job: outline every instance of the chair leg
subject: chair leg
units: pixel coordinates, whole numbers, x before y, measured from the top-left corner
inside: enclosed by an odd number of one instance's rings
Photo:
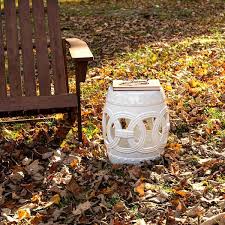
[[[72,108],[68,113],[68,119],[71,125],[75,125],[74,124],[77,118],[77,109],[76,108]]]
[[[80,61],[75,63],[76,77],[76,88],[78,104],[77,114],[78,116],[78,136],[79,142],[83,143],[82,142],[82,126],[81,109],[81,105],[80,88],[80,82],[84,82],[86,77],[87,72],[87,68],[88,62],[84,61]]]
[[[77,113],[78,129],[78,139],[81,144],[83,142],[82,137],[82,124],[81,109],[81,104],[80,89],[80,82],[78,81],[76,81],[76,85],[77,97],[78,106],[77,107]]]
[[[69,112],[68,113],[68,119],[71,125],[75,125],[74,124],[77,119],[78,127],[78,140],[81,144],[82,142],[82,125],[81,110],[74,108]]]
[[[77,117],[78,119],[78,139],[81,144],[83,142],[82,137],[82,122],[81,113],[79,113]]]

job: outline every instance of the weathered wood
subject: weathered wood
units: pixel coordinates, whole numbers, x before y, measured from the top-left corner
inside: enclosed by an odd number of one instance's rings
[[[45,22],[44,5],[43,0],[33,0],[32,3],[33,8],[33,12],[35,32],[35,40],[37,59],[37,63],[38,77],[40,89],[40,95],[45,96],[49,95],[51,94],[50,83],[50,77],[48,52],[47,43],[47,35],[46,33]]]
[[[20,123],[35,122],[44,122],[44,120],[53,120],[56,118],[53,116],[49,117],[39,118],[20,119],[22,118],[18,119],[14,119],[0,120],[0,124],[7,124],[16,123]]]
[[[5,14],[5,10],[3,9],[1,9],[0,12],[3,16]],[[33,11],[33,9],[32,8],[29,9],[30,11],[31,14]],[[45,7],[44,6],[44,11],[47,12],[47,8]],[[19,10],[17,9],[16,8],[16,13],[19,14]]]
[[[26,111],[14,111],[8,112],[10,111],[4,112],[0,112],[0,118],[15,117],[31,116],[44,115],[48,115],[56,113],[70,113],[74,108],[75,107],[70,108],[66,107],[66,108],[47,109],[30,110]]]
[[[4,0],[5,17],[6,27],[6,41],[7,45],[8,65],[8,75],[10,87],[10,95],[13,96],[21,96],[22,94],[21,82],[20,69],[19,50],[18,45],[18,41],[17,22],[16,11],[15,0]]]
[[[75,68],[77,81],[82,82],[84,82],[86,79],[87,70],[88,62],[84,61],[78,61],[76,62],[75,60]]]
[[[48,109],[72,107],[77,107],[77,95],[73,94],[66,94],[62,95],[44,96],[26,96],[14,97],[0,98],[0,112],[15,111],[24,111],[38,109]]]
[[[34,69],[34,58],[33,51],[32,34],[32,30],[31,17],[30,12],[29,1],[25,0],[20,0],[19,2],[19,6],[18,11],[19,9],[20,30],[21,41],[22,53],[23,65],[24,83],[25,95],[28,96],[35,96],[36,94],[35,74]]]
[[[93,60],[93,56],[86,43],[78,39],[61,40],[61,34],[59,20],[58,0],[47,0],[47,17],[45,17],[45,9],[44,4],[45,0],[32,0],[32,10],[30,9],[29,0],[19,0],[18,11],[19,26],[17,28],[17,12],[15,4],[16,0],[4,0],[4,11],[5,23],[1,22],[2,16],[0,12],[0,117],[23,116],[42,114],[46,114],[62,112],[67,112],[73,120],[77,114],[78,124],[79,141],[82,141],[81,99],[80,98],[80,82],[85,81],[88,61]],[[70,53],[75,62],[76,82],[76,94],[69,94],[68,77],[66,65],[66,43],[70,43]],[[6,83],[5,62],[5,58],[8,59],[8,74],[10,90],[10,96],[7,96]],[[37,69],[40,93],[40,96],[37,96],[37,89],[35,81],[35,63],[37,63]],[[52,63],[55,95],[51,95],[51,78],[50,63]],[[20,68],[23,68],[24,88],[25,97],[23,95],[23,88],[21,84],[21,73]],[[5,24],[6,36],[6,47],[5,45],[2,24]],[[20,50],[22,50],[22,61],[20,65]],[[48,31],[47,33],[46,20],[48,19]],[[20,31],[20,40],[18,40],[18,31]],[[32,25],[34,25],[34,36],[33,29]],[[49,38],[47,37],[49,32]],[[7,57],[5,57],[7,51]]]
[[[69,80],[68,76],[67,63],[67,43],[65,38],[63,38],[62,41],[63,50],[64,62],[65,69],[66,81],[67,93],[69,93]]]
[[[50,42],[52,58],[53,69],[54,77],[53,75],[54,81],[55,93],[58,94],[65,93],[67,92],[66,81],[65,69],[63,53],[62,43],[60,26],[59,21],[59,17],[58,0],[47,0],[47,4],[48,22],[49,26]]]
[[[92,61],[94,57],[89,48],[87,44],[83,41],[79,39],[75,38],[69,38],[65,40],[70,44],[70,53],[72,58],[77,61]]]
[[[3,35],[2,20],[2,15],[0,12],[0,97],[7,96],[6,80],[5,71],[5,64],[4,47],[4,39]],[[2,8],[1,2],[0,4],[0,8]]]
[[[78,138],[79,142],[83,143],[82,142],[82,123],[81,108],[81,104],[80,89],[80,82],[78,81],[76,81],[76,85],[77,101],[77,114],[78,130]]]
[[[80,62],[75,62],[76,81],[76,85],[77,101],[77,112],[78,130],[78,136],[79,142],[82,142],[82,124],[81,109],[81,105],[80,88],[80,82],[81,82],[85,81],[86,77],[87,68],[88,62],[86,61],[82,61]]]
[[[32,40],[32,43],[33,49],[36,49],[36,45],[34,40]],[[47,47],[50,48],[50,41],[47,41]],[[22,46],[19,42],[18,46],[19,44],[19,50],[22,50]],[[5,46],[4,45],[4,50],[7,51],[7,47]]]

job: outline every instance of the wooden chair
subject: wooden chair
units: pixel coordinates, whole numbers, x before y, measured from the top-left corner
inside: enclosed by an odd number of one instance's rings
[[[78,122],[79,141],[82,141],[81,111],[80,94],[80,83],[85,81],[87,69],[88,61],[93,60],[93,56],[86,43],[76,38],[66,39],[61,39],[61,34],[59,18],[59,9],[57,0],[47,0],[45,5],[44,0],[32,0],[32,7],[29,0],[18,0],[18,8],[14,0],[4,0],[4,7],[1,7],[0,22],[0,117],[5,117],[29,115],[59,113],[68,113],[72,118],[76,115]],[[66,42],[70,45],[70,54],[75,64],[76,84],[76,93],[69,93],[66,59]]]

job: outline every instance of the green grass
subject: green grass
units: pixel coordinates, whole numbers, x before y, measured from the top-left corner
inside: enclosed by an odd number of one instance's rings
[[[107,203],[110,208],[111,208],[115,205],[120,201],[120,197],[116,195],[114,196],[112,196]]]
[[[94,136],[100,132],[98,128],[97,126],[96,128],[96,125],[90,122],[86,124],[85,128],[83,128],[83,131],[88,139],[91,140],[95,137]]]

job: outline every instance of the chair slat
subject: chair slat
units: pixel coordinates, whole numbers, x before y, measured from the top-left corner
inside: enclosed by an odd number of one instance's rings
[[[46,96],[51,94],[50,81],[49,59],[48,57],[47,38],[47,37],[45,25],[45,20],[44,5],[43,0],[33,0],[32,2],[33,12],[35,32],[35,40],[37,59],[37,64],[38,76],[40,88],[40,95],[42,95]]]
[[[66,77],[65,70],[64,60],[62,43],[60,26],[59,19],[59,15],[58,0],[47,0],[47,8],[48,20],[49,28],[50,40],[50,44],[52,52],[52,59],[54,78],[55,93],[58,94],[67,93]]]
[[[25,95],[28,96],[32,96],[36,95],[35,73],[34,68],[34,56],[33,52],[32,33],[32,28],[30,10],[29,1],[27,0],[20,0],[19,3],[18,12],[19,10],[20,29],[21,43],[22,53],[23,65],[24,83]]]
[[[18,42],[17,22],[16,11],[15,0],[4,0],[5,18],[6,26],[5,24],[6,30],[6,41],[7,45],[8,65],[8,73],[10,88],[10,95],[13,96],[21,96],[22,94],[21,81],[20,70],[20,66]]]
[[[24,111],[32,110],[45,109],[50,109],[65,108],[65,111],[67,107],[77,107],[77,95],[73,94],[61,94],[63,95],[43,96],[24,96],[16,97],[0,98],[0,112]]]
[[[0,97],[4,97],[5,96],[6,98],[7,94],[6,82],[5,69],[5,64],[4,47],[4,40],[3,36],[2,19],[2,14],[0,11]],[[0,4],[0,8],[2,8],[1,6],[1,2]]]

